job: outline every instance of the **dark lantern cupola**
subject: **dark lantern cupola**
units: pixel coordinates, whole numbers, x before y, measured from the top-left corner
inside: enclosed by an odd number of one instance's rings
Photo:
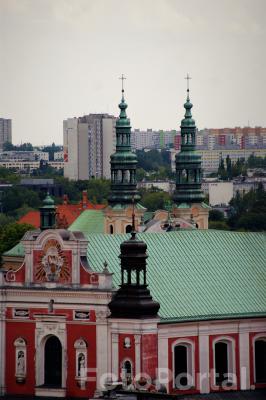
[[[40,226],[41,230],[51,229],[55,229],[56,225],[56,208],[55,206],[54,201],[50,196],[48,192],[42,204],[43,205],[39,208],[40,212]]]
[[[121,253],[119,257],[121,260],[121,285],[109,305],[111,313],[111,318],[127,318],[131,319],[152,318],[156,317],[160,306],[158,302],[154,301],[147,286],[146,268],[147,250],[147,246],[143,241],[138,239],[135,230],[134,211],[133,213],[132,220],[132,230],[130,239],[123,242],[120,247]]]
[[[131,132],[130,119],[128,118],[126,113],[127,105],[124,98],[124,89],[123,82],[125,78],[122,74],[122,99],[119,105],[120,111],[120,115],[116,122],[116,151],[113,155],[112,153],[110,162],[111,166],[111,192],[108,199],[109,205],[114,206],[118,204],[126,205],[131,203],[133,195],[137,201],[140,200],[140,196],[137,190],[136,179],[136,172],[137,158],[136,154],[132,152],[131,145]]]
[[[194,105],[190,102],[189,91],[189,84],[187,87],[187,99],[184,105],[185,110],[185,115],[181,122],[181,151],[176,156],[176,188],[173,199],[176,204],[187,203],[201,203],[204,199],[204,195],[201,189],[202,178],[201,165],[201,156],[196,151],[196,128],[195,121],[192,117],[191,110]],[[188,75],[187,78],[188,83],[190,78]]]

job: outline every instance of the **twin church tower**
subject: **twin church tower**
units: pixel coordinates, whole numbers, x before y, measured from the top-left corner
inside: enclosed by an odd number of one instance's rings
[[[127,105],[125,101],[123,83],[124,77],[122,74],[122,98],[119,105],[120,113],[116,123],[116,152],[111,155],[111,192],[108,199],[108,207],[104,210],[105,216],[105,233],[129,233],[132,229],[132,213],[134,210],[136,225],[137,228],[141,226],[146,209],[140,203],[140,196],[137,190],[136,174],[137,158],[131,147],[131,128],[130,121],[126,113]],[[201,189],[202,177],[201,162],[201,158],[196,151],[196,128],[195,121],[192,117],[191,110],[193,106],[190,101],[189,92],[189,87],[187,87],[187,97],[184,107],[186,109],[184,118],[181,122],[181,150],[176,156],[176,188],[172,199],[173,203],[171,213],[172,219],[177,218],[189,221],[193,220],[195,226],[201,229],[208,229],[208,221],[209,207],[203,202],[204,195]]]

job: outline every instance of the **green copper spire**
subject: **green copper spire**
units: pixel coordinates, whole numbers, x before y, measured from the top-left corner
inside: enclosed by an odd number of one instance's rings
[[[56,224],[56,208],[53,200],[50,196],[48,192],[47,194],[44,200],[43,199],[43,204],[40,208],[40,226],[41,230],[52,229],[54,229]]]
[[[136,154],[131,151],[131,132],[130,119],[128,118],[126,113],[127,105],[124,98],[124,89],[123,82],[125,78],[122,74],[122,97],[120,105],[119,103],[120,113],[119,118],[116,122],[116,151],[113,155],[112,153],[110,162],[111,166],[111,192],[108,201],[111,206],[118,204],[132,204],[132,197],[134,196],[136,202],[141,198],[136,187],[136,171],[137,159]]]
[[[201,165],[201,156],[196,153],[196,128],[195,121],[192,117],[191,108],[192,110],[193,105],[190,101],[189,92],[189,84],[187,90],[187,99],[184,105],[185,110],[185,115],[181,122],[181,151],[176,156],[176,189],[173,198],[177,204],[184,203],[195,203],[204,201],[204,196],[201,187],[202,178]],[[191,78],[187,76],[188,83]]]

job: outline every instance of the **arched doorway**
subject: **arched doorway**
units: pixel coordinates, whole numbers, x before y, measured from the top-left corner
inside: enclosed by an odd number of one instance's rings
[[[175,382],[175,388],[179,388],[183,386],[187,386],[188,382],[187,376],[188,372],[187,346],[182,345],[176,345],[174,349],[174,354]]]
[[[217,342],[215,345],[215,364],[216,382],[215,380],[216,385],[221,385],[223,381],[229,380],[228,379],[228,343],[224,342]]]
[[[44,356],[44,384],[47,386],[58,387],[62,387],[62,348],[60,340],[55,336],[50,336],[46,341],[45,345]]]
[[[255,341],[255,382],[258,383],[266,383],[266,339],[260,339]]]

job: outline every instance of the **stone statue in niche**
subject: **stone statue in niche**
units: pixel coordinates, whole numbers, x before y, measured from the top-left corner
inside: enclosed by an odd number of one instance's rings
[[[24,351],[20,350],[17,355],[16,370],[16,379],[18,383],[23,383],[25,380],[26,373],[25,364],[25,356]]]
[[[126,337],[124,340],[124,348],[128,349],[131,348],[131,341],[129,337]]]
[[[85,378],[86,376],[86,372],[85,359],[85,355],[82,353],[80,353],[78,357],[78,377],[81,378]]]

